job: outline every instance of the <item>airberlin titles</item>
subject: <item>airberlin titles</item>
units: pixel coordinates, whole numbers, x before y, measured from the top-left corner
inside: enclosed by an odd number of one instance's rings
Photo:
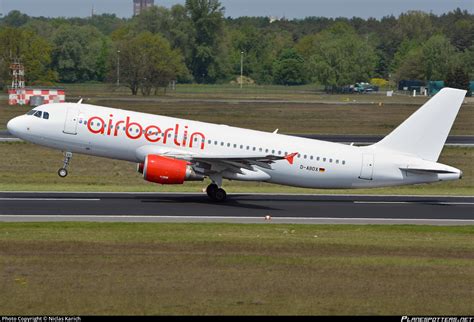
[[[186,147],[193,148],[193,144],[203,150],[205,145],[205,135],[200,132],[190,132],[187,125],[185,124],[182,139],[179,138],[180,124],[176,123],[174,127],[167,128],[163,131],[158,125],[151,125],[145,126],[137,122],[132,122],[128,115],[125,120],[114,121],[113,114],[110,114],[108,121],[98,116],[91,117],[87,120],[80,120],[79,123],[85,123],[89,131],[94,134],[100,134],[110,136],[118,136],[120,131],[124,132],[129,139],[137,140],[143,137],[148,141],[154,143],[158,142],[162,140],[162,144],[167,144],[172,138],[172,144],[181,147]]]

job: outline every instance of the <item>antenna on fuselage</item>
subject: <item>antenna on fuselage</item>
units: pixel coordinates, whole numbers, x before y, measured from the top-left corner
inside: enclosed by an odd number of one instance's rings
[[[279,130],[280,129],[276,129],[273,133],[273,134],[277,134]]]
[[[76,103],[78,104],[82,104],[83,98],[82,98]]]

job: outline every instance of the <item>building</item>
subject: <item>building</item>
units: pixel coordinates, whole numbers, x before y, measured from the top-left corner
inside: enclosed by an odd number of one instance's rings
[[[134,16],[137,15],[138,15],[144,10],[153,6],[154,4],[154,0],[133,0],[133,12]]]
[[[30,104],[30,100],[36,99],[40,104],[57,103],[63,103],[66,99],[65,94],[65,90],[61,89],[30,87],[22,87],[24,88],[15,89],[11,88],[8,90],[9,96],[9,105],[26,105]]]

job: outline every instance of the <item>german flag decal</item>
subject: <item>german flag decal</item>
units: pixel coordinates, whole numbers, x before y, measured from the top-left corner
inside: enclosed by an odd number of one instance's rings
[[[324,173],[326,171],[325,168],[319,168],[319,172],[323,172]]]

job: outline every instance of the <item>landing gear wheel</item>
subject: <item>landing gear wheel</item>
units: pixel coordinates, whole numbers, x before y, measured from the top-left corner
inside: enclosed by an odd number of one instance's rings
[[[58,175],[62,178],[66,177],[68,174],[68,173],[67,169],[63,168],[62,168],[58,170]]]
[[[70,152],[65,152],[64,155],[63,167],[58,170],[58,174],[61,178],[65,178],[68,174],[68,173],[67,169],[70,163],[73,154]]]
[[[215,184],[211,184],[207,187],[206,191],[210,199],[217,202],[221,202],[225,201],[227,196],[225,190],[221,188],[220,188]]]
[[[214,195],[214,200],[218,202],[222,202],[225,201],[227,196],[225,190],[221,188],[218,188]]]
[[[212,199],[215,194],[215,192],[219,189],[217,185],[215,184],[211,184],[207,187],[206,191],[207,195]]]

